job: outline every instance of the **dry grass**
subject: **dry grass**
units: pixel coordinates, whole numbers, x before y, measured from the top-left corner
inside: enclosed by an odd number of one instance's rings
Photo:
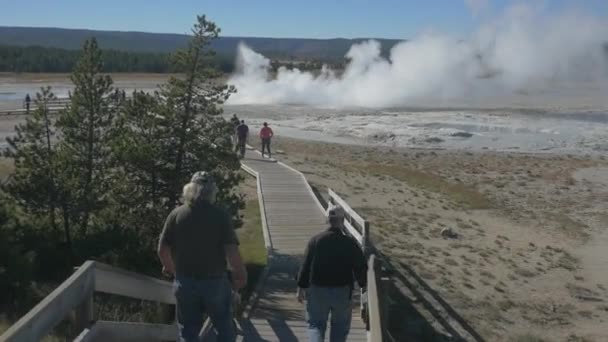
[[[546,213],[547,217],[551,220],[555,222],[557,228],[568,237],[576,239],[582,239],[584,240],[589,238],[588,226],[571,218],[567,215],[562,213]]]
[[[426,170],[420,170],[408,168],[400,165],[386,164],[366,164],[357,166],[351,165],[346,166],[350,169],[356,168],[377,176],[389,176],[393,178],[404,182],[413,187],[421,188],[421,189],[445,195],[453,201],[466,209],[489,209],[493,207],[491,201],[473,187],[458,183],[451,183],[436,175]],[[419,194],[413,193],[415,197]]]
[[[248,271],[248,284],[242,300],[246,300],[252,292],[263,269],[266,265],[267,261],[267,255],[264,241],[260,210],[259,204],[257,196],[250,196],[247,201],[245,209],[242,211],[243,219],[243,226],[237,232],[240,244],[240,250]],[[251,177],[245,181],[251,183]]]
[[[517,267],[514,271],[514,273],[518,275],[526,278],[530,278],[535,276],[538,275],[534,272],[525,268]]]
[[[563,251],[561,256],[558,259],[554,266],[558,267],[563,268],[570,271],[574,271],[578,268],[579,260],[575,257],[568,253],[564,251]]]

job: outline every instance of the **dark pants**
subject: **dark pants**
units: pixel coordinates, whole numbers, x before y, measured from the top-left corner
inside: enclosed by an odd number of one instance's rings
[[[267,148],[268,156],[271,157],[271,153],[270,148],[271,138],[262,138],[262,156]]]
[[[246,138],[244,137],[238,137],[237,140],[237,144],[234,151],[239,153],[241,157],[244,157],[246,149]]]
[[[234,342],[236,339],[236,327],[233,321],[231,285],[227,277],[222,278],[201,280],[178,276],[175,281],[175,294],[177,302],[177,317],[179,332],[179,342],[199,342],[198,336],[203,324],[204,313],[208,314],[214,327],[218,334],[217,339],[218,342]]]

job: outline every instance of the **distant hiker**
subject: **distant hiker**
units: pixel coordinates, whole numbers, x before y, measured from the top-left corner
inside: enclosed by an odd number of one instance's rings
[[[248,138],[249,133],[249,129],[244,120],[243,121],[242,119],[240,124],[236,129],[237,141],[237,145],[236,149],[239,153],[241,158],[243,158],[245,154],[246,146]]]
[[[217,341],[224,342],[232,342],[236,340],[236,327],[233,321],[231,284],[236,289],[241,289],[246,285],[247,275],[238,247],[239,243],[232,225],[232,220],[227,211],[214,204],[218,190],[212,177],[205,172],[197,172],[183,189],[184,204],[174,209],[168,216],[159,239],[158,254],[163,266],[163,273],[175,276],[175,295],[177,304],[176,308],[179,333],[179,341],[188,342],[199,341],[198,336],[203,324],[204,314],[208,314],[218,334]],[[232,269],[230,281],[227,275],[227,259]]]
[[[309,242],[306,249],[304,261],[298,275],[298,285],[297,298],[301,303],[306,298],[306,306],[309,342],[323,342],[328,320],[331,312],[331,321],[330,342],[341,342],[346,341],[350,328],[353,307],[352,294],[355,279],[361,288],[366,287],[366,276],[367,268],[364,255],[357,242],[344,232],[344,209],[339,206],[330,206],[327,213],[330,227],[325,231],[314,236]]]
[[[28,114],[30,110],[31,98],[29,94],[30,93],[26,94],[25,101],[26,111]]]
[[[272,138],[274,134],[272,130],[268,125],[266,122],[263,122],[263,127],[260,132],[260,136],[262,144],[262,157],[264,157],[264,153],[266,148],[268,152],[268,157],[271,158],[271,153],[270,148],[271,138]]]
[[[232,119],[231,117],[230,121],[233,127],[233,143],[236,145],[238,141],[236,132],[236,128],[240,125],[240,121],[236,114],[233,114]],[[239,147],[237,146],[239,145],[235,146],[235,149]]]
[[[240,124],[240,121],[236,114],[233,114],[233,115],[230,121],[232,124],[235,130]]]

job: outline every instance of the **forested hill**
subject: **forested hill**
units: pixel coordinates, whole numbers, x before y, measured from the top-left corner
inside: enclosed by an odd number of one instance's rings
[[[70,50],[80,49],[84,41],[92,36],[96,37],[101,48],[120,51],[161,53],[172,52],[179,48],[185,47],[188,40],[188,35],[135,32],[101,31],[74,29],[50,28],[15,27],[0,27],[0,45],[25,47],[30,46],[49,47]],[[214,42],[213,47],[219,54],[226,56],[234,56],[239,42],[244,42],[255,50],[271,58],[287,58],[326,61],[332,62],[342,60],[351,45],[367,39],[307,39],[285,38],[222,37]],[[384,54],[399,41],[395,40],[378,39],[382,43]]]
[[[82,50],[73,50],[35,46],[6,46],[0,45],[0,72],[31,72],[35,73],[42,72],[61,73],[72,72],[82,53]],[[129,52],[107,49],[102,51],[103,72],[142,72],[159,73],[178,72],[170,65],[170,53],[138,52]],[[231,73],[234,68],[234,58],[218,55],[208,61],[208,62],[224,73]]]

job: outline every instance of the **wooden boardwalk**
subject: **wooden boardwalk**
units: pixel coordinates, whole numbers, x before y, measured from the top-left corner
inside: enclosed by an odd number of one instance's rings
[[[303,175],[286,165],[262,158],[257,151],[248,151],[242,164],[257,173],[260,187],[258,191],[264,208],[263,217],[267,230],[265,238],[270,251],[268,273],[258,297],[251,309],[249,316],[240,324],[244,334],[242,341],[307,341],[304,304],[300,304],[296,299],[296,283],[295,278],[308,240],[315,234],[325,229],[327,224],[323,208],[314,195]],[[367,335],[364,324],[360,317],[360,312],[358,299],[353,306],[353,315],[352,326],[348,341],[367,341]]]

